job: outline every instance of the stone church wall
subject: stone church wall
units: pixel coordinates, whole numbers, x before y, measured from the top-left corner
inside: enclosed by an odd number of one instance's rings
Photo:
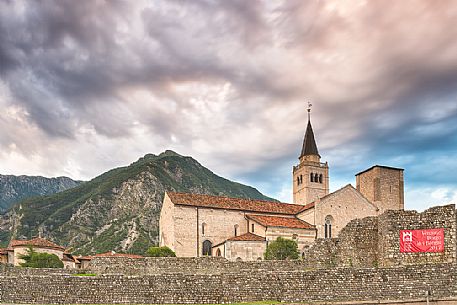
[[[316,227],[318,231],[318,238],[325,238],[325,233],[324,226],[326,217],[328,216],[332,218],[332,237],[337,236],[348,223],[351,220],[355,218],[360,218],[377,215],[376,207],[371,204],[364,198],[350,185],[345,187],[324,198],[316,204]]]
[[[231,260],[262,260],[266,249],[266,241],[228,241],[225,243],[226,251],[226,259]]]

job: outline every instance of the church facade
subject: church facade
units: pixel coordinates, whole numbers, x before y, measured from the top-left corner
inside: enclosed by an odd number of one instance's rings
[[[350,221],[356,218],[378,215],[387,210],[402,210],[404,206],[403,169],[376,165],[356,175],[356,188],[349,184],[335,192],[329,193],[329,166],[327,162],[323,163],[317,147],[311,122],[309,118],[298,165],[292,169],[293,197],[294,204],[184,193],[169,192],[165,194],[159,222],[160,245],[170,247],[178,257],[220,256],[232,260],[261,260],[269,242],[281,237],[295,240],[301,252],[317,238],[328,238],[337,237],[339,232]]]

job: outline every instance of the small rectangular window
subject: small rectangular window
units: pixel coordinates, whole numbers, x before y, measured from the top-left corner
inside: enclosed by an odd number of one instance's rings
[[[253,234],[254,232],[254,224],[251,224],[251,230]]]

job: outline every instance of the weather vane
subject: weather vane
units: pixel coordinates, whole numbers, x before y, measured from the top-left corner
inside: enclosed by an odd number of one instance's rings
[[[308,118],[310,121],[310,114],[312,105],[308,100],[308,109],[307,107],[308,114]]]

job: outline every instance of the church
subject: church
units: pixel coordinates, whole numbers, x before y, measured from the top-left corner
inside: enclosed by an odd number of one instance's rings
[[[160,216],[159,227],[160,246],[168,246],[180,257],[220,256],[230,260],[261,260],[269,242],[281,237],[295,240],[301,253],[317,238],[334,238],[352,219],[378,215],[387,210],[404,210],[404,188],[403,169],[385,166],[376,165],[356,174],[356,188],[349,184],[334,192],[329,193],[329,166],[327,162],[323,163],[317,147],[308,109],[308,121],[298,165],[292,168],[293,204],[265,201],[186,193],[166,192]]]

